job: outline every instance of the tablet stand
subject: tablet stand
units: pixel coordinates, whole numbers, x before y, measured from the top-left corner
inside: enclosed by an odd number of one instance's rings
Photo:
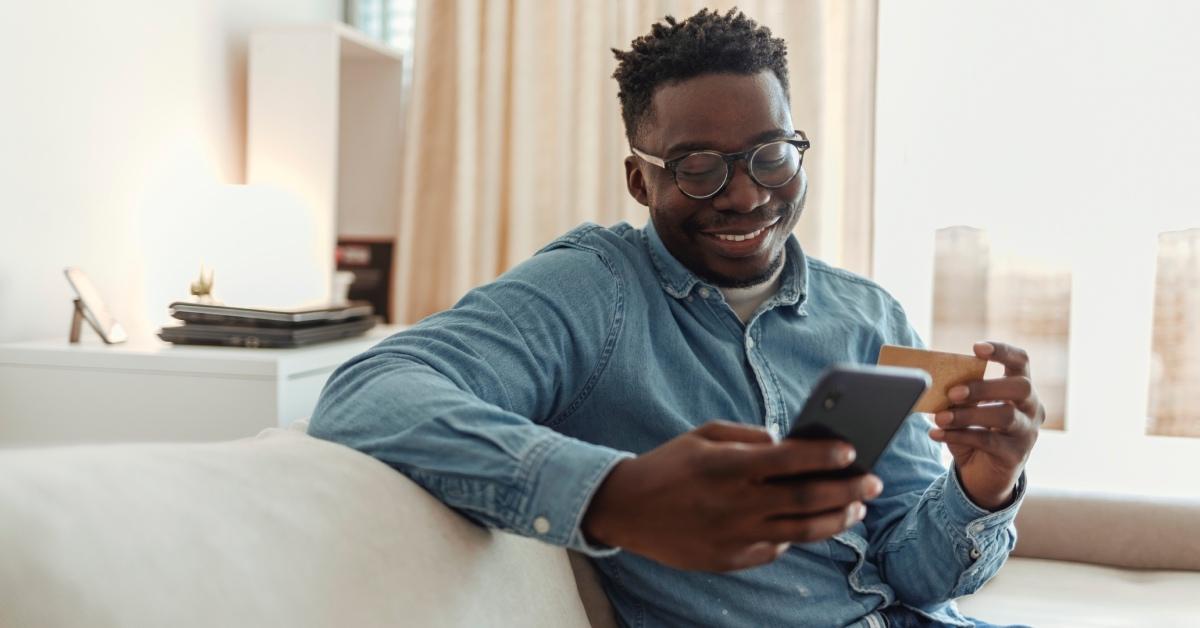
[[[78,344],[80,340],[80,335],[82,323],[86,318],[84,315],[82,301],[77,298],[72,301],[74,308],[69,337],[70,344]]]

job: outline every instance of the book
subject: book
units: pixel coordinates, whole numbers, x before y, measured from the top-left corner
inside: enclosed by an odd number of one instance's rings
[[[348,321],[296,328],[190,323],[163,327],[157,335],[163,340],[177,344],[193,344],[273,348],[287,348],[304,346],[361,335],[375,326],[377,318],[369,316]]]
[[[369,303],[355,302],[337,306],[326,304],[307,305],[288,308],[270,308],[238,307],[187,302],[175,302],[169,305],[170,316],[188,323],[215,325],[236,325],[260,327],[297,327],[316,326],[367,318],[373,316],[374,308]]]

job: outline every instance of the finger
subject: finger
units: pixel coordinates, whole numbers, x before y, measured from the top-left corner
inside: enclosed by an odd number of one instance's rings
[[[1005,365],[1005,376],[1023,375],[1030,376],[1029,357],[1025,350],[1010,344],[993,341],[987,341],[974,344],[974,351],[978,357]]]
[[[853,462],[855,455],[853,447],[843,441],[833,440],[814,440],[787,438],[771,447],[757,448],[748,460],[748,471],[754,478],[763,479],[779,476],[788,476],[841,469]]]
[[[998,432],[980,429],[958,429],[946,430],[939,428],[934,428],[928,433],[933,440],[951,445],[960,445],[983,451],[998,457],[1005,455],[1011,448],[1011,441],[1012,437]]]
[[[966,408],[953,408],[939,412],[934,416],[934,421],[941,429],[957,429],[973,427],[978,427],[1008,431],[1014,429],[1020,425],[1020,417],[1015,407],[1007,402]]]
[[[866,507],[860,502],[855,502],[842,508],[815,515],[800,517],[780,517],[769,519],[759,526],[756,532],[766,541],[781,542],[808,543],[829,538],[846,530],[865,517]]]
[[[730,441],[750,443],[772,443],[773,439],[770,434],[765,428],[721,420],[711,420],[693,431],[694,433],[708,440],[719,441]]]
[[[756,501],[761,513],[766,516],[805,516],[844,508],[852,503],[873,499],[882,492],[882,481],[872,473],[861,477],[842,479],[807,480],[801,479],[777,482],[756,487],[755,491],[760,497]]]
[[[1036,405],[1036,397],[1032,381],[1027,376],[1011,376],[989,380],[976,380],[963,385],[953,387],[948,391],[947,396],[955,405],[961,406],[974,403],[992,401],[1010,401],[1026,412],[1030,412]]]

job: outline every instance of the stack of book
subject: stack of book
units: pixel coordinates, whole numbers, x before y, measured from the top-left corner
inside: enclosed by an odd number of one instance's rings
[[[191,344],[279,348],[298,347],[361,335],[375,326],[377,320],[372,305],[360,302],[339,306],[325,305],[278,309],[233,307],[221,305],[187,302],[176,302],[169,305],[171,317],[181,320],[181,324],[163,327],[157,335],[163,340],[178,344]]]

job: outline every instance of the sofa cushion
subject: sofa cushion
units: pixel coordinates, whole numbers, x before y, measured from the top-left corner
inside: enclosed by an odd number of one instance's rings
[[[977,593],[957,600],[960,610],[966,615],[998,624],[1025,624],[1043,628],[1100,628],[1153,626],[1157,628],[1194,628],[1200,621],[1200,571],[1142,571],[1072,562],[1018,557],[1009,559],[997,575]]]
[[[513,535],[489,532],[459,517],[410,481],[378,461],[347,448],[286,430],[268,430],[258,438],[221,443],[112,445],[0,451],[0,626],[490,626],[588,626],[565,551]]]
[[[1182,570],[1200,571],[1200,499],[1167,498],[1125,494],[1075,491],[1031,486],[1017,517],[1018,542],[1013,555],[1139,569]]]

